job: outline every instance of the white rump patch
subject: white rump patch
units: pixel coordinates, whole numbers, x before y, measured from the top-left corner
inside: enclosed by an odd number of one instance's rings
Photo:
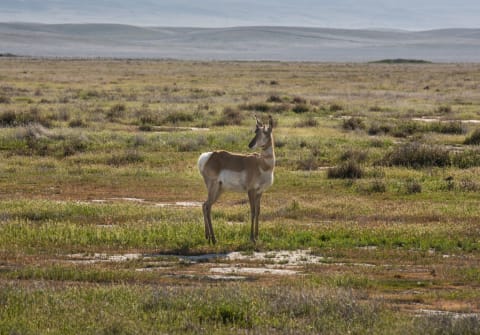
[[[198,168],[201,174],[202,174],[205,166],[210,157],[211,157],[212,153],[213,152],[205,152],[200,155],[198,161]]]

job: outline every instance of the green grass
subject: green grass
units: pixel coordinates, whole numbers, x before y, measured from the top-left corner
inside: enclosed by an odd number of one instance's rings
[[[480,95],[475,83],[480,81],[480,67],[476,64],[410,64],[401,60],[391,64],[343,64],[248,62],[201,63],[173,61],[51,60],[6,57],[0,60],[0,280],[0,334],[156,334],[160,333],[379,334],[474,334],[478,327],[478,316],[442,314],[425,315],[421,309],[478,314],[478,263],[480,259],[480,158],[475,144],[476,124],[462,121],[479,119]],[[213,246],[206,241],[201,207],[171,206],[177,202],[203,202],[207,192],[196,167],[199,153],[215,150],[250,153],[247,146],[254,135],[254,114],[263,119],[272,113],[275,123],[276,158],[275,183],[262,197],[259,242],[251,244],[247,194],[224,194],[211,212],[218,243]],[[212,267],[270,267],[276,254],[299,249],[324,257],[320,263],[294,266],[284,259],[276,265],[300,271],[300,275],[246,274],[243,282],[212,279]],[[215,258],[196,263],[170,255],[222,255],[236,250],[253,257],[255,251],[268,251],[266,260],[229,261]],[[114,255],[139,252],[139,259],[125,261],[95,260],[95,253]],[[85,255],[83,262],[72,263],[72,254]],[[337,171],[338,178],[329,178],[329,171]],[[433,123],[421,122],[422,118],[437,119]]]
[[[4,304],[1,314],[0,330],[26,333],[32,333],[48,327],[52,334],[72,333],[87,334],[98,332],[105,334],[148,334],[160,332],[190,334],[204,333],[229,334],[234,328],[239,332],[256,330],[262,333],[286,334],[292,331],[308,334],[324,333],[337,334],[348,332],[356,332],[368,329],[375,334],[388,323],[400,319],[392,313],[381,309],[381,303],[363,303],[354,294],[342,290],[326,291],[322,289],[303,287],[303,293],[299,294],[285,293],[277,288],[256,289],[252,290],[244,285],[214,286],[204,288],[186,287],[145,288],[145,287],[120,285],[94,288],[79,291],[74,288],[35,290],[24,292],[14,287],[8,287],[2,291],[1,297]],[[35,321],[31,319],[30,315],[36,315]],[[78,306],[82,306],[83,310],[77,311]]]
[[[215,247],[209,246],[203,238],[203,226],[201,210],[197,208],[189,209],[160,208],[148,205],[63,203],[40,201],[4,202],[3,222],[0,228],[0,245],[11,246],[6,250],[24,253],[34,253],[38,251],[56,253],[62,250],[89,252],[105,250],[146,250],[166,252],[184,252],[197,253],[209,248],[213,251],[228,250],[243,250],[249,234],[248,211],[245,206],[228,209],[218,209],[213,211],[214,227],[219,238],[219,244]],[[383,248],[399,248],[425,250],[433,249],[443,252],[475,252],[480,250],[480,236],[474,231],[469,231],[471,225],[458,222],[426,222],[422,224],[402,222],[388,223],[380,221],[376,227],[370,226],[367,230],[361,223],[338,220],[335,225],[311,224],[306,227],[298,226],[297,222],[325,215],[317,208],[304,206],[296,202],[278,212],[264,212],[267,220],[261,224],[260,248],[269,250],[282,249],[329,248],[350,248],[366,246],[377,246]],[[233,226],[227,223],[233,220],[246,223]]]

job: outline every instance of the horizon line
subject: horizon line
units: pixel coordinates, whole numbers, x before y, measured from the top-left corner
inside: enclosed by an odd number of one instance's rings
[[[126,26],[144,28],[172,28],[195,29],[223,29],[246,28],[294,28],[317,29],[346,30],[351,31],[366,30],[364,31],[407,32],[423,32],[443,30],[479,30],[480,27],[455,27],[455,26],[436,28],[408,29],[404,28],[369,27],[360,27],[356,28],[346,27],[337,27],[321,26],[307,25],[303,26],[299,25],[273,25],[269,24],[261,25],[243,25],[221,26],[191,26],[169,25],[143,25],[127,23],[109,22],[59,22],[49,23],[37,21],[0,21],[0,24],[26,24],[49,25],[111,25]]]

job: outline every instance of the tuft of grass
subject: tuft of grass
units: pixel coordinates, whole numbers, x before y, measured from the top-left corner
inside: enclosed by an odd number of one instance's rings
[[[320,124],[319,123],[314,117],[308,117],[308,118],[303,120],[296,123],[295,122],[295,127],[301,127],[299,128],[310,127],[316,127]]]
[[[123,117],[126,111],[126,107],[125,104],[121,103],[114,104],[116,105],[111,106],[106,115],[109,120],[113,122],[114,121]]]
[[[453,111],[451,106],[445,105],[444,106],[440,106],[436,108],[435,112],[441,114],[449,114]]]
[[[469,145],[480,145],[480,128],[478,128],[464,140],[464,144]]]
[[[10,97],[4,95],[0,95],[0,104],[9,104],[11,101]]]
[[[269,112],[271,110],[271,106],[269,104],[259,102],[261,103],[257,103],[243,104],[239,106],[239,109],[244,110],[262,112],[266,113]]]
[[[163,123],[177,124],[183,122],[190,122],[194,121],[194,117],[191,113],[183,112],[171,112],[164,118]]]
[[[52,124],[51,120],[42,112],[40,108],[36,107],[32,107],[27,110],[14,111],[10,110],[4,111],[0,113],[0,126],[5,127],[10,127],[25,126],[32,123],[36,123],[49,128]]]
[[[412,194],[421,193],[422,191],[422,186],[420,182],[414,179],[409,179],[411,180],[407,180],[405,184],[406,192],[408,194]]]
[[[327,177],[331,179],[355,179],[362,178],[364,172],[360,165],[355,161],[350,159],[342,163],[335,167],[329,168],[327,171]]]
[[[329,106],[329,111],[331,112],[335,112],[344,110],[344,107],[343,106],[339,104],[334,103]]]
[[[474,149],[464,150],[464,151],[453,153],[451,155],[451,159],[452,165],[462,169],[468,169],[466,168],[476,167],[480,166],[480,151],[479,147]]]
[[[383,160],[386,165],[401,166],[414,168],[427,167],[445,167],[450,165],[450,156],[448,150],[445,149],[439,146],[435,146],[414,142],[398,146],[392,151],[386,154]]]
[[[427,131],[435,132],[443,134],[464,134],[466,131],[466,127],[459,121],[450,121],[448,122],[436,122],[428,124],[427,129]]]
[[[271,95],[267,98],[266,102],[277,103],[282,103],[283,101],[283,100],[280,96],[276,94],[273,94]]]
[[[363,163],[367,160],[368,156],[368,154],[366,151],[354,149],[350,149],[341,154],[340,159],[342,161],[354,161],[358,163]]]
[[[219,126],[234,125],[241,125],[243,121],[245,118],[244,114],[238,109],[237,109],[231,107],[227,107],[223,109],[222,116],[216,123],[215,121],[215,125]]]
[[[346,130],[350,130],[365,129],[365,125],[362,119],[355,117],[350,117],[352,118],[344,119],[343,121],[342,128]]]
[[[124,165],[140,163],[144,161],[145,160],[144,156],[140,154],[137,150],[128,150],[123,153],[117,154],[112,155],[111,157],[107,159],[107,164],[112,166],[119,167]]]
[[[308,105],[304,103],[299,103],[292,107],[292,111],[297,114],[300,114],[307,113],[310,109]]]
[[[69,122],[68,125],[71,128],[80,128],[80,127],[84,128],[88,126],[88,125],[83,119],[79,118],[75,119],[74,119]]]

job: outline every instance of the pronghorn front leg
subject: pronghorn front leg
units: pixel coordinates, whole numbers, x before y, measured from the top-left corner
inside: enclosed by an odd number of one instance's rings
[[[254,235],[255,227],[256,207],[256,194],[255,190],[249,190],[248,193],[250,207],[251,213],[251,230],[250,239],[253,243],[257,242],[255,240],[255,233]]]
[[[257,195],[256,193],[255,204],[255,239],[258,239],[258,235],[259,227],[258,229],[259,224],[260,206],[260,202],[262,195],[262,193],[258,193]]]

